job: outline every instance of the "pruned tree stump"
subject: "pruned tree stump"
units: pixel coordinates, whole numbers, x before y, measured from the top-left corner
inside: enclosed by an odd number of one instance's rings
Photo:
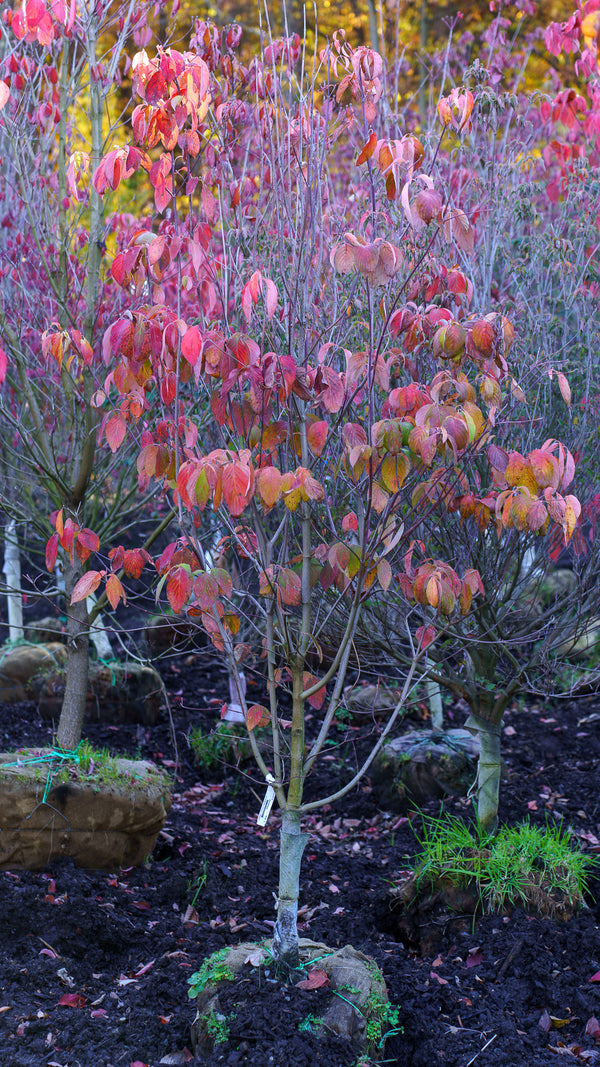
[[[118,759],[111,761],[111,777],[105,780],[92,774],[78,778],[75,764],[73,772],[65,772],[61,764],[54,764],[49,761],[50,750],[27,750],[20,753],[0,753],[0,870],[41,869],[59,857],[70,857],[78,866],[93,869],[110,869],[141,864],[152,851],[159,831],[163,828],[171,804],[169,782],[165,774],[149,762]]]
[[[408,799],[418,803],[450,795],[466,795],[475,780],[479,750],[479,741],[469,731],[462,729],[452,729],[442,733],[430,730],[413,731],[397,738],[386,744],[374,761],[371,773],[373,790],[379,804],[387,810],[402,811]]]

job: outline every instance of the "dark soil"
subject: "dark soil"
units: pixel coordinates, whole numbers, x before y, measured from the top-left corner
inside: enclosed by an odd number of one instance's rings
[[[174,774],[174,805],[151,860],[143,868],[108,872],[79,870],[66,861],[41,872],[0,872],[2,959],[0,963],[0,1064],[4,1067],[135,1067],[194,1062],[189,1033],[195,1010],[187,995],[187,980],[210,952],[238,942],[270,937],[277,880],[278,819],[273,814],[264,830],[256,826],[256,816],[264,794],[264,781],[219,763],[210,773],[194,767],[187,739],[191,726],[211,730],[228,695],[226,678],[210,653],[184,656],[164,666],[177,749],[167,714],[156,728],[90,725],[85,732],[95,745],[156,760]],[[414,854],[420,813],[392,814],[379,809],[367,778],[346,800],[307,819],[311,840],[304,856],[300,934],[335,947],[350,944],[374,957],[386,977],[391,1002],[399,1007],[403,1035],[391,1037],[377,1062],[448,1067],[555,1064],[559,1055],[578,1063],[600,1063],[600,981],[600,904],[589,898],[586,907],[566,923],[533,918],[516,909],[510,916],[475,917],[434,908],[407,922],[400,909],[391,907],[389,891]],[[507,712],[502,744],[509,779],[503,783],[500,816],[503,822],[566,820],[587,852],[600,852],[598,781],[600,739],[595,721],[582,722],[600,708],[598,697],[544,707],[531,703]],[[324,991],[282,986],[272,973],[250,968],[228,991],[234,1015],[229,1040],[194,1061],[203,1064],[343,1067],[357,1062],[356,1052],[338,1038],[318,1039],[309,1021],[321,1015]],[[361,748],[361,728],[342,729],[309,786],[311,796],[330,791],[352,770]],[[31,705],[4,705],[0,718],[1,749],[49,743],[52,731]],[[445,809],[470,819],[469,801],[451,800]],[[465,716],[455,708],[452,725],[462,725]],[[592,879],[590,888],[600,902],[600,883]],[[440,811],[438,800],[424,809],[433,816]]]

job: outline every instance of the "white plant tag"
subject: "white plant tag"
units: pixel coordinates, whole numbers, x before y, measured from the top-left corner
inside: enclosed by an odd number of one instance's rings
[[[268,819],[272,808],[275,797],[275,791],[272,784],[274,781],[272,775],[268,775],[267,778],[268,786],[259,812],[257,818],[257,825],[262,827],[266,825]]]

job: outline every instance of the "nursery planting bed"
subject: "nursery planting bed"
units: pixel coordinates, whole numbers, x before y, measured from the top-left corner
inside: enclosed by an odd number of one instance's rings
[[[236,943],[269,938],[274,918],[273,893],[277,884],[278,819],[273,815],[263,830],[255,822],[265,788],[251,769],[245,778],[232,767],[217,765],[209,772],[196,770],[186,738],[193,725],[210,731],[227,696],[227,680],[209,653],[176,659],[162,669],[170,693],[178,764],[166,715],[155,727],[89,724],[85,733],[96,746],[158,762],[174,774],[174,799],[167,824],[149,863],[133,870],[85,871],[61,861],[40,872],[1,872],[0,1063],[9,1067],[124,1067],[195,1062],[189,1036],[195,1007],[187,996],[187,980],[210,952]],[[304,857],[300,935],[335,947],[350,944],[373,957],[383,972],[404,1033],[390,1038],[379,1059],[388,1063],[451,1067],[600,1062],[600,904],[588,899],[588,906],[566,924],[532,917],[517,908],[511,915],[484,917],[447,913],[435,905],[408,923],[390,906],[389,889],[415,852],[419,812],[389,813],[377,807],[367,778],[345,801],[306,820],[312,836]],[[600,813],[598,790],[600,699],[547,704],[530,699],[506,714],[502,744],[509,777],[502,786],[500,820],[515,823],[527,817],[539,825],[564,817],[585,850],[600,853]],[[230,1039],[195,1061],[203,1064],[343,1067],[357,1062],[356,1054],[337,1038],[318,1038],[310,1022],[321,1015],[326,989],[283,990],[267,971],[250,966],[226,992]],[[1,748],[49,744],[52,726],[40,719],[32,704],[1,706]],[[318,796],[354,765],[361,748],[361,729],[344,728],[307,787]],[[468,819],[469,802],[451,799],[445,809]],[[461,725],[466,715],[456,708],[452,725]],[[428,815],[439,814],[439,801],[425,807]],[[600,883],[592,877],[591,888],[600,902]]]

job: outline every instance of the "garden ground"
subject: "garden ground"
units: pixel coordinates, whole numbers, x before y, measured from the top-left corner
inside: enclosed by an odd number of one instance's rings
[[[142,868],[109,872],[77,870],[68,860],[38,872],[1,872],[0,1061],[3,1067],[121,1067],[191,1063],[285,1067],[355,1065],[358,1055],[337,1037],[320,1038],[314,1032],[326,991],[280,986],[268,968],[247,966],[238,982],[228,984],[226,1010],[229,1039],[194,1059],[189,1033],[195,1009],[187,995],[188,979],[210,952],[239,942],[269,938],[273,926],[278,854],[278,820],[274,814],[263,829],[255,821],[265,790],[256,775],[219,762],[208,772],[195,767],[187,738],[193,726],[210,732],[228,695],[226,678],[211,653],[201,652],[171,660],[162,669],[171,702],[172,724],[166,714],[157,728],[88,724],[85,733],[96,746],[156,760],[174,775],[173,806],[152,858]],[[484,917],[448,912],[435,903],[409,922],[391,905],[390,890],[415,853],[421,816],[415,809],[392,813],[379,809],[367,778],[346,800],[307,819],[311,838],[303,860],[300,935],[335,947],[350,944],[372,956],[383,971],[404,1032],[391,1036],[376,1061],[390,1064],[495,1067],[502,1064],[541,1067],[559,1062],[600,1063],[600,882],[592,878],[587,906],[566,923],[534,918],[517,909],[509,915]],[[501,789],[501,822],[565,820],[586,852],[600,853],[600,810],[598,792],[600,699],[595,697],[546,705],[531,698],[507,712],[502,735],[507,777]],[[365,728],[345,724],[308,787],[311,796],[330,791],[357,761]],[[50,743],[51,728],[30,704],[1,707],[2,749]],[[451,799],[445,809],[470,818],[469,802]],[[454,707],[453,725],[462,725],[465,715]],[[425,812],[439,815],[439,802],[430,802]]]

